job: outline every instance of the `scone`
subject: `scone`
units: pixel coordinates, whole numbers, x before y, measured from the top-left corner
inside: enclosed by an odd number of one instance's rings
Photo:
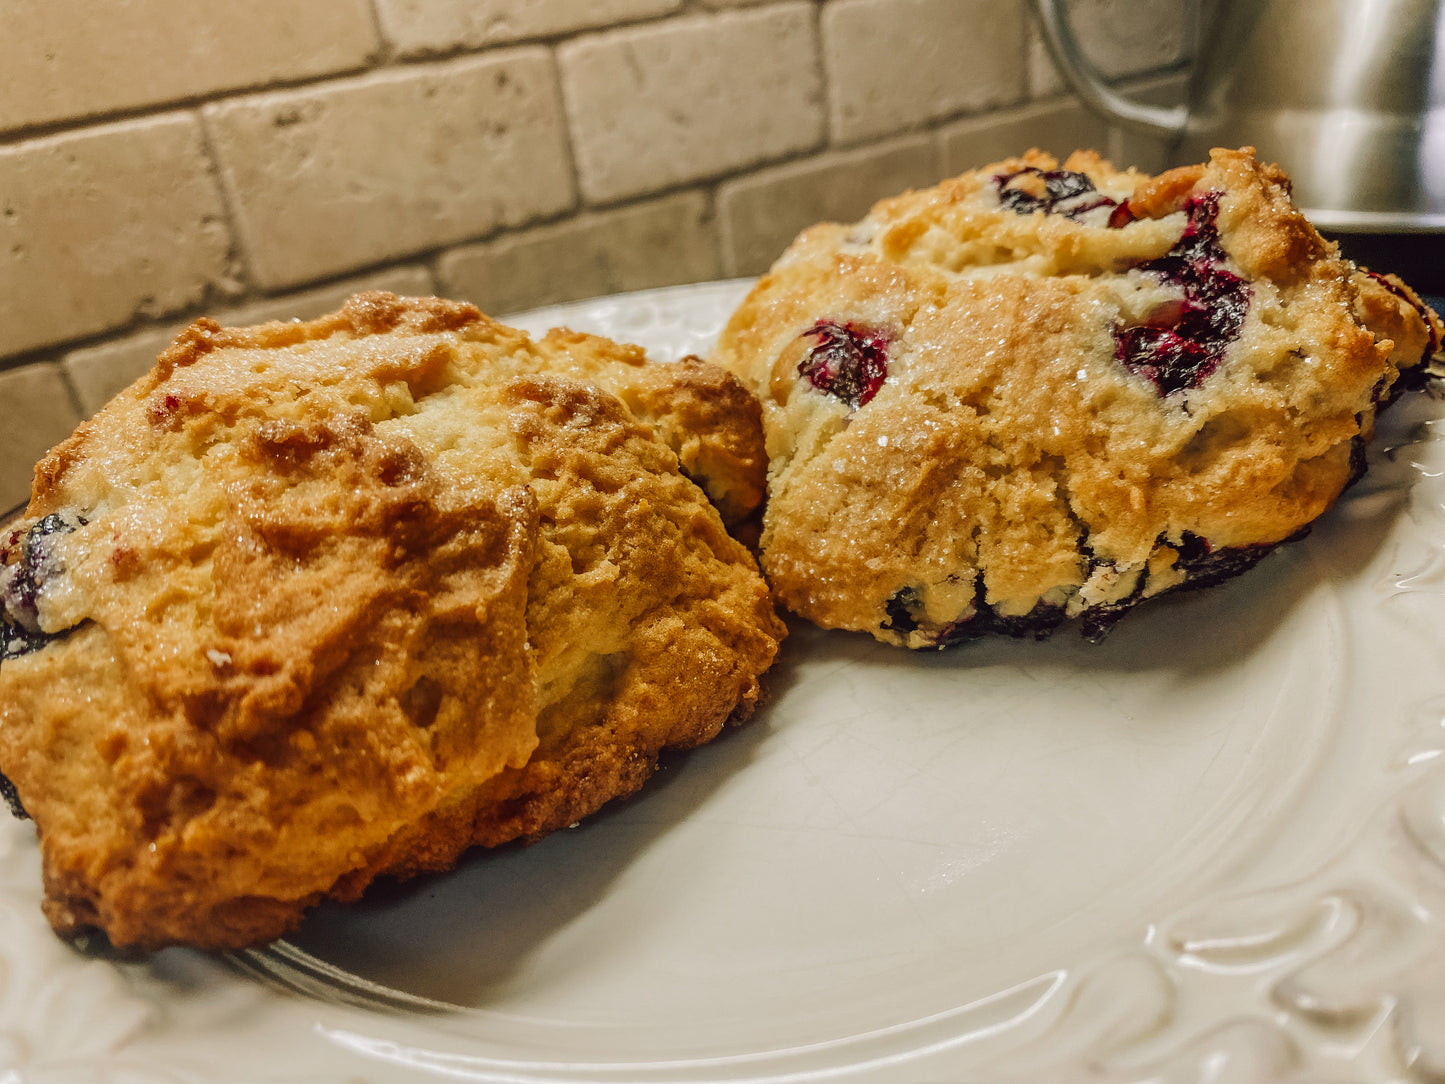
[[[713,355],[762,397],[770,472],[760,560],[779,601],[824,627],[867,631],[884,641],[916,648],[943,646],[987,632],[1041,636],[1071,617],[1094,639],[1141,600],[1242,572],[1278,544],[1301,534],[1361,471],[1376,411],[1421,374],[1440,343],[1440,320],[1399,280],[1372,275],[1341,259],[1291,204],[1288,179],[1246,151],[1215,151],[1209,163],[1149,177],[1081,151],[1063,165],[1036,151],[879,204],[858,224],[821,224],[800,235],[732,316]]]
[[[680,462],[736,516],[761,496],[762,452],[756,402],[732,377],[696,360],[675,367],[647,362],[640,349],[560,330],[534,341],[462,304],[370,293],[321,320],[236,329],[201,320],[181,335],[153,369],[40,463],[26,519],[3,540],[0,768],[39,830],[48,919],[62,935],[99,927],[116,945],[238,947],[280,936],[322,897],[353,898],[375,877],[447,868],[467,846],[537,839],[640,787],[665,749],[696,746],[751,711],[784,632],[755,564]]]

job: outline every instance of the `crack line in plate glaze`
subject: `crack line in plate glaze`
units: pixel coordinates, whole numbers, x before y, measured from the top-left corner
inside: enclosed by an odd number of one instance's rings
[[[711,1055],[629,1049],[616,1021],[580,1018],[559,1032],[557,1014],[480,1010],[400,990],[287,944],[234,957],[242,976],[201,955],[172,951],[148,962],[87,959],[50,938],[38,913],[39,870],[28,827],[0,822],[0,1069],[18,1082],[97,1079],[186,1082],[211,1079],[218,1058],[231,1058],[248,1081],[351,1081],[393,1069],[472,1080],[806,1080],[846,1074],[855,1079],[1048,1080],[1129,1084],[1317,1078],[1423,1082],[1445,1080],[1445,989],[1431,964],[1445,957],[1445,694],[1426,674],[1397,682],[1388,667],[1445,655],[1445,626],[1434,598],[1445,589],[1445,502],[1438,403],[1418,396],[1395,407],[1406,433],[1303,546],[1357,623],[1346,651],[1343,697],[1361,681],[1381,702],[1376,717],[1354,695],[1349,721],[1369,734],[1345,751],[1371,754],[1342,769],[1334,746],[1322,749],[1297,815],[1314,816],[1321,788],[1342,787],[1358,827],[1327,842],[1327,859],[1295,869],[1286,850],[1254,842],[1292,871],[1288,879],[1246,870],[1239,889],[1208,892],[1192,906],[1171,909],[1028,978],[947,1008],[822,1041],[761,1043],[756,1049]],[[559,320],[646,345],[660,358],[703,351],[747,285],[730,283],[657,291],[546,310],[514,321],[537,332]],[[820,747],[781,726],[762,740],[822,772],[849,734]],[[957,665],[976,683],[1003,673],[984,649]],[[1405,511],[1380,538],[1378,553],[1358,537],[1401,503]],[[875,664],[871,649],[849,645],[838,665]],[[548,1049],[559,1033],[581,1038],[578,1051]],[[967,962],[941,941],[941,967]],[[1343,738],[1328,729],[1317,734],[1325,746]],[[947,876],[916,891],[946,891]]]

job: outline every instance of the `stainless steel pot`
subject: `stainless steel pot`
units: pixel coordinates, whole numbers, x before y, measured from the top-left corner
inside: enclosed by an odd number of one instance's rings
[[[1060,0],[1034,0],[1045,40],[1063,76],[1086,103],[1114,122],[1172,139],[1172,158],[1179,163],[1203,160],[1211,147],[1254,145],[1262,158],[1279,162],[1293,178],[1296,201],[1320,228],[1336,233],[1433,233],[1445,231],[1445,15],[1441,0],[1217,0],[1201,31],[1185,106],[1166,110],[1130,100],[1109,87],[1082,53]]]

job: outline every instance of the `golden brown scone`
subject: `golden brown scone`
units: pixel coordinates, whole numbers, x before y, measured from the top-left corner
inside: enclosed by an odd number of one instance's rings
[[[48,918],[62,935],[98,926],[116,945],[238,947],[280,936],[322,897],[353,898],[376,876],[447,868],[466,846],[540,837],[641,786],[663,749],[694,746],[750,712],[784,631],[755,565],[659,434],[668,434],[694,472],[747,514],[746,490],[762,451],[740,437],[751,398],[729,377],[695,361],[675,370],[600,338],[557,331],[536,342],[458,303],[369,293],[319,321],[233,329],[202,320],[183,333],[152,370],[40,463],[27,517],[1,540],[0,766],[40,834]]]
[[[943,646],[987,632],[1040,636],[1072,616],[1094,638],[1141,600],[1183,586],[1211,583],[1249,567],[1273,546],[1302,532],[1364,467],[1362,449],[1379,406],[1420,375],[1440,343],[1440,320],[1405,285],[1344,262],[1291,204],[1287,178],[1246,151],[1215,151],[1209,163],[1153,176],[1115,169],[1088,151],[1063,164],[1035,151],[881,203],[858,224],[822,224],[802,233],[732,316],[713,355],[761,396],[771,466],[761,540],[762,566],[782,604],[824,626],[867,631],[882,640],[915,648]]]

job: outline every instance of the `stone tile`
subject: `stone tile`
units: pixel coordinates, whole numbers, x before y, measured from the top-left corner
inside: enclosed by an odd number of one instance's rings
[[[560,34],[671,13],[681,9],[682,0],[377,0],[377,11],[384,33],[402,56],[416,56],[461,48],[474,49],[501,43]]]
[[[1109,81],[1175,66],[1185,61],[1193,38],[1189,0],[1066,0],[1066,10],[1083,52]],[[1047,97],[1066,92],[1066,84],[1056,69],[1036,25],[1030,19],[1028,55],[1029,96]]]
[[[940,177],[940,162],[935,139],[921,134],[860,150],[830,153],[776,167],[723,183],[718,192],[718,212],[726,273],[732,277],[762,273],[803,228],[821,221],[853,221],[863,216],[878,199],[935,183]]]
[[[1062,160],[1076,149],[1093,149],[1108,157],[1112,148],[1110,128],[1101,118],[1072,99],[1036,103],[997,114],[957,122],[940,130],[944,173],[951,176],[1036,148],[1051,153]]]
[[[378,41],[367,0],[329,0],[325,3],[296,3],[291,0],[251,0],[243,4],[207,4],[202,17],[192,0],[128,0],[123,4],[97,4],[89,0],[51,0],[6,5],[0,42],[0,71],[4,71],[4,93],[0,95],[0,131],[166,103],[280,81],[295,81],[358,69],[377,50]]]
[[[44,362],[0,372],[0,400],[3,422],[0,426],[0,515],[28,500],[35,463],[69,434],[79,422],[59,368]]]
[[[685,192],[627,208],[584,214],[570,220],[445,253],[438,261],[438,274],[445,294],[473,301],[490,314],[503,315],[546,305],[640,289],[712,280],[719,275],[717,248],[707,198],[700,192]]]
[[[439,64],[415,65],[311,88],[246,97],[206,107],[205,114],[252,277],[264,289],[284,288],[474,238],[571,208],[575,194],[554,67],[548,49],[529,47]]]
[[[69,352],[62,358],[61,369],[69,380],[84,415],[91,416],[128,385],[151,368],[157,357],[190,321],[183,321],[163,328],[153,329]],[[426,296],[436,292],[430,273],[422,267],[398,267],[310,290],[263,299],[206,313],[227,326],[247,326],[270,321],[295,318],[308,319],[336,310],[351,294],[368,289],[384,289],[403,295]]]
[[[0,290],[0,357],[122,328],[136,317],[162,316],[195,305],[213,289],[230,289],[229,236],[220,193],[211,175],[198,124],[190,114],[173,114],[89,129],[76,133],[0,146]]]
[[[582,193],[591,202],[605,203],[733,171],[816,146],[823,137],[823,115],[812,4],[792,2],[714,14],[690,16],[583,37],[560,46],[559,63]]]
[[[896,133],[948,116],[1009,104],[1023,98],[1024,18],[1022,0],[839,0],[824,7],[821,18],[822,43],[829,90],[829,117],[834,140],[852,142]]]

